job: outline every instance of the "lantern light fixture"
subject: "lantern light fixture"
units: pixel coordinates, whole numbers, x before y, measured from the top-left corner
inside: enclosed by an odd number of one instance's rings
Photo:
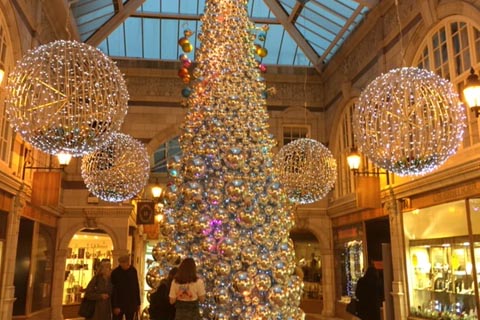
[[[463,89],[463,93],[465,101],[468,107],[474,112],[477,118],[480,114],[480,80],[478,76],[472,67],[470,70],[470,74],[466,81],[465,88]]]

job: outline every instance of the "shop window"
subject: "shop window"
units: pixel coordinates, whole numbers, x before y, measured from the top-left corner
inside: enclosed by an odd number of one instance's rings
[[[322,271],[320,247],[319,243],[315,236],[310,232],[306,230],[295,230],[290,233],[290,237],[294,244],[295,252],[295,256],[297,260],[297,272],[302,277],[303,275],[304,284],[303,299],[320,299],[322,295]]]
[[[31,310],[33,312],[46,308],[50,306],[53,271],[55,235],[55,229],[41,224],[39,224],[36,240],[34,243],[34,252],[35,257],[32,261],[33,279],[32,305]]]
[[[22,217],[20,220],[19,233],[16,256],[14,277],[15,295],[15,300],[13,308],[13,315],[25,315],[27,312],[27,299],[31,265],[32,263],[31,259],[34,225],[33,221]]]
[[[64,284],[64,293],[63,300],[64,304],[78,304],[81,300],[83,291],[95,274],[95,270],[103,259],[109,259],[111,262],[112,256],[113,244],[111,238],[103,230],[93,229],[85,229],[76,233],[70,242],[66,262]]]
[[[338,299],[347,302],[354,296],[357,282],[365,270],[364,255],[363,232],[363,228],[362,224],[346,226],[334,230],[335,256],[335,282],[337,286],[336,290]]]
[[[479,227],[473,227],[480,223],[480,219],[477,215],[479,200],[470,200],[470,210],[467,211],[466,201],[458,201],[403,213],[407,264],[408,288],[410,307],[410,314],[425,319],[477,319],[477,312],[478,308],[475,296],[475,282],[479,283],[480,253],[480,240]],[[468,231],[471,224],[473,233]]]

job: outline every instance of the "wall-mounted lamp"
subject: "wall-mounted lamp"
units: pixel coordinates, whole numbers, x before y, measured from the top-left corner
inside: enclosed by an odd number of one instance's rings
[[[155,219],[158,223],[162,222],[164,218],[163,213],[163,203],[162,198],[163,192],[163,188],[161,187],[157,184],[155,184],[151,189],[152,195],[155,205]]]
[[[70,162],[72,157],[72,155],[67,153],[59,153],[56,155],[60,166],[63,167],[67,166]]]
[[[4,67],[0,64],[0,86],[3,82],[3,81],[5,73]]]
[[[475,116],[479,118],[480,112],[480,81],[478,75],[476,75],[473,66],[470,71],[470,74],[467,79],[465,86],[463,90],[464,100],[465,98],[466,103],[471,110],[475,112]]]
[[[350,169],[353,173],[355,175],[376,176],[383,174],[387,175],[386,176],[386,181],[388,185],[389,183],[389,175],[388,171],[386,172],[376,171],[372,172],[368,171],[359,171],[360,166],[361,162],[361,157],[359,153],[357,152],[356,148],[352,148],[352,150],[348,156],[347,157],[347,162]]]
[[[43,169],[51,171],[55,170],[59,170],[63,171],[66,166],[70,163],[72,156],[72,155],[65,153],[60,153],[56,155],[56,156],[60,167],[53,167],[52,164],[52,160],[50,157],[49,166],[29,166],[28,164],[32,162],[26,161],[25,160],[23,167],[22,178],[25,178],[25,171],[28,169],[38,170]]]
[[[152,195],[154,199],[158,199],[159,200],[162,194],[163,189],[158,185],[154,185],[151,189]]]

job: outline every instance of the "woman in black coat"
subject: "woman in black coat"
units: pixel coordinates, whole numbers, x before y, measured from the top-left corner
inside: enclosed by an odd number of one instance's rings
[[[175,305],[170,304],[169,297],[170,287],[178,268],[174,267],[170,271],[167,278],[163,279],[155,292],[151,294],[150,298],[150,302],[149,311],[150,320],[175,320]]]
[[[361,277],[357,283],[356,291],[355,294],[358,301],[357,305],[358,317],[363,320],[380,320],[380,305],[379,282],[377,271],[374,267],[370,266],[367,270],[363,277]]]

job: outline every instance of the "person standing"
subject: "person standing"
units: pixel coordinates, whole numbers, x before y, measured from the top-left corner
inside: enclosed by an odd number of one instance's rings
[[[150,320],[175,320],[175,306],[170,303],[169,298],[169,294],[172,282],[177,272],[178,268],[174,266],[170,271],[167,278],[162,279],[159,286],[155,292],[151,294],[150,298],[150,302],[149,311]]]
[[[112,271],[111,276],[111,282],[113,287],[112,296],[112,304],[113,320],[122,320],[125,314],[125,320],[133,320],[135,313],[139,312],[140,308],[140,291],[137,271],[130,263],[130,255],[120,256],[118,260],[119,266]]]
[[[367,270],[363,277],[358,280],[356,289],[355,294],[358,301],[357,305],[358,317],[363,320],[380,320],[380,305],[379,282],[377,271],[373,266],[369,266]]]
[[[95,300],[95,310],[93,315],[91,318],[87,318],[87,320],[106,320],[111,319],[112,315],[111,306],[111,300],[112,286],[110,282],[111,270],[111,265],[109,261],[102,261],[99,266],[97,270],[96,275],[91,279],[86,288],[85,293],[85,298],[91,300]]]
[[[178,271],[171,285],[169,296],[171,304],[175,304],[176,309],[175,320],[200,320],[199,306],[199,302],[205,302],[205,286],[203,280],[199,278],[196,272],[196,268],[195,261],[191,258],[185,258],[181,263],[178,269]]]

